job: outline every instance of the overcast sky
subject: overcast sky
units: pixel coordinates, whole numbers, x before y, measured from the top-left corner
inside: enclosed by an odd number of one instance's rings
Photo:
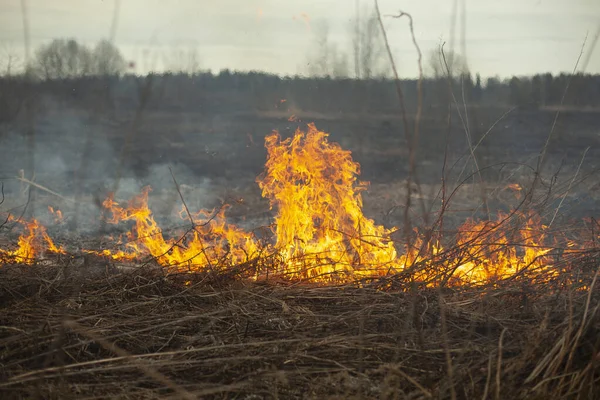
[[[174,48],[185,52],[196,49],[202,69],[260,70],[281,74],[301,74],[306,72],[307,55],[314,47],[316,27],[325,23],[329,24],[330,38],[341,49],[350,49],[349,25],[354,17],[354,0],[121,0],[115,41],[128,60],[135,61],[139,73],[149,69],[161,69],[175,62]],[[569,72],[573,69],[587,33],[589,48],[600,26],[600,0],[466,0],[466,49],[470,69],[485,76],[500,76],[523,75],[541,72]],[[109,35],[116,0],[27,0],[32,48],[57,37],[72,37],[90,45]],[[396,14],[400,9],[413,14],[417,39],[424,53],[436,48],[441,41],[449,41],[453,0],[379,0],[382,14]],[[0,62],[7,53],[23,54],[23,32],[21,0],[0,0]],[[406,20],[385,19],[391,44],[403,76],[416,76],[416,55],[409,36]],[[600,43],[588,64],[587,72],[600,73]],[[372,0],[361,0],[363,7],[372,7]]]

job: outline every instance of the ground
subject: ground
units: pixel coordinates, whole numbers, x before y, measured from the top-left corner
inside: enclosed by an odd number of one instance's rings
[[[582,281],[573,284],[561,278],[545,284],[543,290],[533,285],[508,282],[489,288],[428,289],[411,286],[407,277],[397,276],[364,284],[328,287],[272,281],[260,283],[243,282],[232,276],[165,276],[154,268],[119,272],[54,262],[62,266],[4,266],[0,271],[0,297],[2,304],[0,335],[0,393],[3,398],[241,398],[383,399],[469,398],[597,398],[600,391],[598,374],[600,319],[598,313],[598,292],[591,280],[598,265],[598,252],[594,258],[580,258],[576,272]]]
[[[330,139],[352,151],[353,157],[361,166],[361,179],[371,181],[371,189],[365,194],[367,215],[381,221],[390,211],[405,204],[404,183],[409,174],[408,151],[401,118],[393,115],[372,116],[307,114],[296,116],[296,121],[288,121],[288,116],[275,114],[255,115],[242,114],[208,115],[197,112],[148,110],[135,127],[131,126],[134,111],[122,111],[115,116],[99,115],[52,103],[37,118],[35,126],[35,181],[66,197],[85,196],[86,205],[91,205],[94,196],[105,197],[114,186],[114,177],[121,175],[118,197],[128,198],[146,185],[153,186],[156,199],[163,192],[173,193],[172,169],[179,183],[195,190],[188,199],[196,208],[211,208],[223,201],[237,205],[240,198],[257,209],[242,208],[238,214],[263,213],[266,209],[254,179],[262,172],[266,156],[264,137],[275,129],[286,137],[309,122],[315,122],[318,128],[330,133]],[[486,195],[491,196],[492,209],[506,207],[494,197],[509,184],[516,183],[526,186],[532,181],[540,152],[552,130],[543,170],[543,179],[557,188],[565,186],[576,176],[561,209],[568,217],[580,218],[598,215],[600,184],[594,174],[599,167],[600,153],[600,113],[571,111],[562,113],[554,125],[556,112],[539,110],[513,110],[507,107],[469,109],[468,136],[465,131],[464,112],[453,114],[450,131],[444,117],[437,112],[424,115],[420,128],[416,161],[417,177],[423,187],[422,194],[433,209],[437,208],[435,198],[440,189],[443,170],[448,188],[454,188],[463,183],[469,187],[457,201],[457,209],[472,209],[481,203],[480,181],[484,181]],[[12,179],[23,169],[26,177],[31,178],[28,168],[26,124],[22,122],[3,127],[0,143],[6,151],[0,162],[9,208],[24,204],[24,197],[15,198],[14,194],[26,186]],[[480,173],[473,173],[476,169],[471,157],[467,137],[473,145]],[[558,204],[564,193],[556,189],[552,205]],[[61,200],[51,196],[47,201],[61,207]],[[37,191],[42,198],[48,193]],[[124,167],[117,168],[122,158]]]
[[[556,255],[562,275],[537,282],[515,279],[474,287],[431,287],[411,279],[413,270],[383,279],[329,287],[277,278],[257,282],[242,278],[256,266],[251,262],[221,273],[170,275],[155,264],[117,263],[77,254],[82,247],[104,248],[111,245],[108,237],[124,230],[101,225],[99,206],[120,176],[117,199],[126,200],[147,185],[154,187],[149,203],[163,228],[186,224],[173,214],[182,206],[172,178],[176,178],[187,204],[195,210],[229,202],[231,221],[248,228],[271,224],[273,215],[254,180],[265,163],[264,137],[275,128],[285,137],[312,121],[348,150],[361,165],[361,178],[372,182],[365,196],[365,215],[389,227],[404,226],[409,154],[401,119],[392,115],[297,115],[291,122],[286,115],[247,114],[211,115],[150,109],[133,125],[133,109],[108,117],[53,103],[37,114],[35,125],[35,176],[28,170],[26,120],[2,127],[0,169],[3,173],[5,199],[1,210],[16,216],[34,211],[54,239],[68,249],[66,257],[49,255],[32,267],[9,263],[0,266],[0,389],[3,398],[106,398],[210,397],[217,398],[543,398],[597,398],[600,392],[599,369],[598,247],[593,245],[567,258]],[[416,163],[419,186],[412,184],[411,223],[424,227],[436,217],[442,189],[457,190],[446,212],[449,225],[456,226],[470,216],[485,217],[487,213],[518,207],[534,178],[538,155],[551,134],[533,208],[549,221],[556,212],[558,231],[570,228],[600,212],[599,189],[600,113],[564,112],[555,123],[555,111],[470,108],[468,129],[455,111],[449,130],[444,116],[425,114],[421,125]],[[19,233],[11,223],[4,225],[0,241],[1,249],[14,247]],[[47,205],[61,208],[66,220],[56,225]],[[20,177],[33,180],[38,184],[33,201]],[[483,140],[474,150],[481,173],[477,173],[468,145]],[[415,267],[447,269],[443,264]]]

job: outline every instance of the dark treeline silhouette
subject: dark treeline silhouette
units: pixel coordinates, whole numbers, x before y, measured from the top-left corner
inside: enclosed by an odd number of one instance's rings
[[[510,104],[521,106],[553,106],[562,105],[576,107],[596,107],[600,105],[600,76],[579,74],[573,75],[562,74],[554,77],[550,73],[531,77],[514,77],[507,82],[510,90]]]
[[[241,73],[224,70],[217,74],[203,72],[191,75],[167,73],[153,76],[153,93],[147,108],[200,112],[205,113],[278,111],[287,112],[352,113],[389,114],[398,112],[398,101],[393,81],[384,78],[365,80],[342,78],[281,77],[274,75],[256,72]],[[461,105],[494,107],[498,106],[545,107],[561,105],[571,107],[600,107],[600,75],[554,75],[548,74],[502,80],[490,78],[483,84],[478,75],[474,80],[469,73],[452,80],[452,93],[449,89],[448,80],[443,78],[425,80],[423,86],[423,103],[425,111],[448,107],[449,102],[455,101]],[[23,77],[0,77],[0,120],[9,120],[19,112],[25,92],[51,98],[85,108],[97,108],[117,110],[135,109],[139,105],[141,89],[148,78],[132,75],[88,76],[58,79],[34,80],[27,83]],[[417,80],[406,80],[401,82],[408,111],[416,111]],[[32,92],[23,90],[25,84],[31,85]],[[570,86],[563,99],[568,82]]]
[[[258,72],[235,72],[224,70],[217,74],[199,71],[195,52],[187,57],[174,57],[170,71],[180,71],[142,77],[126,73],[127,63],[118,48],[108,41],[102,40],[92,47],[79,43],[74,39],[56,39],[38,48],[22,75],[9,75],[0,78],[0,122],[12,120],[20,113],[26,100],[52,99],[99,112],[116,112],[136,109],[142,103],[144,108],[212,113],[281,111],[291,113],[312,112],[327,114],[392,114],[398,112],[398,102],[395,84],[382,73],[374,73],[381,68],[381,51],[366,50],[378,42],[376,30],[363,38],[365,42],[354,40],[357,79],[334,73],[336,69],[328,58],[330,54],[326,28],[318,42],[323,47],[311,64],[317,68],[311,77],[300,76],[284,77]],[[533,108],[562,106],[574,108],[600,107],[600,75],[561,75],[542,74],[531,77],[514,77],[510,79],[489,78],[484,82],[478,73],[474,77],[459,54],[449,53],[446,58],[455,72],[448,79],[447,66],[443,65],[438,53],[432,53],[429,62],[433,75],[422,83],[424,112],[446,110],[451,103],[476,107],[517,106],[523,108]],[[414,112],[417,107],[417,80],[403,80],[401,84],[408,112]],[[372,14],[367,21],[375,22]]]

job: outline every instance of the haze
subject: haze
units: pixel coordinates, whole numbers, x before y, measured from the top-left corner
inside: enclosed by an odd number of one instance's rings
[[[231,0],[211,1],[177,0],[168,2],[153,0],[121,0],[114,40],[127,59],[134,62],[138,73],[169,69],[173,48],[197,52],[199,68],[217,71],[226,68],[245,71],[256,70],[285,75],[303,74],[307,72],[307,55],[315,45],[316,27],[328,26],[331,40],[341,50],[351,52],[350,26],[355,14],[354,0]],[[587,35],[586,51],[590,51],[600,25],[600,1],[594,0],[488,0],[466,1],[465,45],[470,69],[485,76],[529,75],[544,72],[572,72]],[[60,37],[72,37],[81,42],[91,44],[110,36],[115,0],[27,0],[30,25],[31,53],[41,44]],[[398,13],[400,7],[413,15],[418,42],[425,54],[450,39],[453,0],[416,0],[408,1],[380,0],[381,12],[386,15]],[[3,0],[0,6],[0,60],[8,54],[24,56],[21,0]],[[404,77],[417,76],[416,54],[409,35],[406,20],[385,19],[392,47]],[[590,57],[586,72],[600,73],[600,50]],[[456,30],[456,51],[460,50],[460,23]],[[374,5],[371,1],[362,0],[361,10]]]

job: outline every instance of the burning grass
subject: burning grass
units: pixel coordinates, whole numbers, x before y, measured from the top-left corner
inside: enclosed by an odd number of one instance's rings
[[[600,265],[600,252],[591,252],[569,261],[577,267],[540,285],[524,282],[504,281],[491,287],[417,288],[408,275],[389,277],[361,285],[321,286],[283,282],[260,283],[240,280],[231,275],[206,273],[168,275],[158,267],[119,272],[95,262],[79,265],[65,261],[43,266],[10,265],[0,269],[0,301],[2,305],[0,333],[0,393],[2,398],[107,398],[297,398],[597,398],[600,394],[600,322],[597,272]]]
[[[469,220],[452,231],[443,227],[444,208],[430,226],[415,230],[382,227],[363,215],[361,193],[367,185],[357,180],[360,170],[347,151],[327,141],[327,135],[309,124],[309,129],[283,141],[276,133],[265,140],[269,158],[257,182],[275,212],[274,225],[252,232],[227,222],[225,208],[212,212],[189,210],[182,195],[181,217],[190,225],[183,233],[169,237],[158,225],[148,205],[149,188],[124,205],[111,196],[103,203],[109,224],[129,224],[130,230],[115,248],[70,250],[55,244],[39,221],[11,220],[24,228],[16,250],[1,250],[0,285],[0,393],[2,397],[79,398],[331,398],[553,398],[576,399],[600,397],[600,310],[597,278],[600,265],[598,223],[592,219],[579,228],[546,226],[538,213],[518,207],[484,221]],[[52,209],[53,218],[61,222],[65,216]]]
[[[573,241],[560,231],[552,231],[535,212],[518,208],[485,221],[468,220],[451,234],[442,231],[443,217],[451,195],[446,199],[437,219],[431,226],[411,232],[406,221],[404,229],[380,226],[364,215],[361,192],[366,189],[368,183],[357,180],[361,169],[352,159],[350,152],[327,140],[328,135],[309,123],[307,132],[297,130],[294,136],[284,140],[275,132],[266,138],[267,160],[264,173],[256,180],[275,214],[274,224],[266,229],[271,235],[258,235],[228,222],[225,213],[226,207],[216,211],[191,212],[180,192],[182,203],[181,218],[188,221],[190,227],[178,236],[167,237],[157,223],[148,205],[149,187],[123,205],[111,195],[103,202],[107,224],[131,224],[122,249],[83,249],[82,253],[101,255],[113,260],[129,261],[150,258],[172,272],[224,271],[242,265],[253,264],[244,278],[259,280],[275,275],[288,279],[326,283],[352,283],[359,279],[373,279],[419,270],[413,279],[431,286],[445,286],[449,284],[484,284],[517,277],[541,280],[562,272],[559,262],[563,254],[577,254],[593,247],[600,237],[593,221],[591,230]],[[65,254],[64,248],[56,246],[43,225],[35,220],[28,222],[17,220],[26,227],[16,250],[0,250],[5,261],[32,263],[44,253]],[[59,216],[57,211],[50,209],[54,218]],[[440,272],[438,265],[446,265]]]

